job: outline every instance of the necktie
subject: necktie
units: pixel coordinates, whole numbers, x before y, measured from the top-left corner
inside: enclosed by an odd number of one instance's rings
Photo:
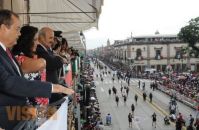
[[[9,49],[7,48],[6,47],[6,52],[10,59],[14,64],[20,76],[21,76],[21,73],[18,66],[13,58],[11,53]]]
[[[11,53],[9,49],[7,48],[6,47],[6,52],[10,59],[13,61],[13,58]]]

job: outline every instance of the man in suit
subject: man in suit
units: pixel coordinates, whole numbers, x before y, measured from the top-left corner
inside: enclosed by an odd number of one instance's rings
[[[58,75],[57,70],[61,68],[63,65],[64,61],[62,57],[57,55],[55,56],[53,53],[51,48],[54,43],[54,32],[51,28],[47,27],[43,27],[39,32],[39,39],[38,39],[40,44],[38,44],[37,49],[36,51],[38,56],[44,58],[46,61],[46,80],[53,83],[58,83]]]
[[[53,84],[46,82],[34,81],[30,81],[23,78],[23,74],[16,60],[12,55],[10,52],[9,48],[12,48],[16,43],[17,38],[20,36],[20,21],[18,15],[11,11],[7,10],[0,10],[0,128],[2,128],[8,130],[13,130],[13,129],[19,122],[23,120],[24,119],[17,117],[22,115],[21,111],[16,111],[17,106],[20,110],[26,105],[27,105],[27,97],[45,97],[49,98],[51,95],[51,93],[57,93],[72,94],[75,92],[71,89],[65,88],[65,87],[57,84]]]
[[[46,79],[48,82],[55,83],[59,83],[58,71],[63,65],[63,64],[67,62],[65,59],[58,55],[53,54],[52,50],[51,48],[54,43],[54,32],[51,28],[47,27],[43,27],[39,32],[39,43],[37,47],[37,55],[40,57],[45,59],[46,61]],[[62,95],[58,94],[53,94],[50,99],[50,103],[53,102],[54,102],[62,98]]]

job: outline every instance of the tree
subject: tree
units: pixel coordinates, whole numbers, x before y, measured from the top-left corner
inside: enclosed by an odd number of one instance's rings
[[[198,52],[199,52],[199,48],[196,45],[197,42],[199,42],[199,17],[198,17],[194,19],[192,19],[190,20],[188,25],[184,27],[182,27],[178,35],[179,39],[183,40],[183,41],[188,43],[190,47],[191,47]]]

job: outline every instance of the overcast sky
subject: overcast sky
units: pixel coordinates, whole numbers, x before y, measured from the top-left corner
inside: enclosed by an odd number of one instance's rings
[[[158,30],[162,34],[177,34],[180,30],[180,28],[186,25],[191,18],[199,17],[199,0],[104,0],[104,4],[102,7],[102,11],[99,19],[98,30],[94,29],[93,28],[84,32],[86,39],[87,45],[87,49],[91,49],[107,45],[106,44],[107,39],[110,39],[111,44],[116,40],[122,40],[127,38],[131,36],[131,31],[133,36],[150,35],[154,34]]]

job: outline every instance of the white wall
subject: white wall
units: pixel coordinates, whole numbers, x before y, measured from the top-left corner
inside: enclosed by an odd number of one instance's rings
[[[27,13],[27,1],[21,0],[11,0],[13,1],[9,0],[4,0],[3,3],[3,9],[8,9],[14,11],[16,13]],[[22,25],[25,24],[27,24],[28,20],[27,19],[27,14],[23,15],[18,15],[20,16],[20,20]]]

